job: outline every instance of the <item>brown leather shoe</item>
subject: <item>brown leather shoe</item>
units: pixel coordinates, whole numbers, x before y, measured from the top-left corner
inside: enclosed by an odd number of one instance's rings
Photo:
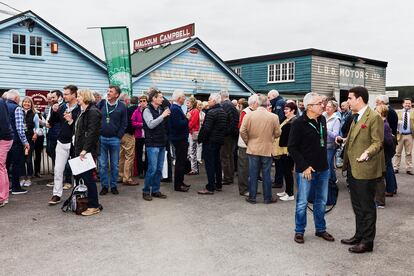
[[[361,243],[358,244],[353,246],[353,247],[348,248],[349,252],[354,253],[359,253],[372,252],[373,250],[373,246],[369,246],[365,244]]]
[[[414,175],[414,173],[410,171],[405,172],[410,175]]]
[[[277,198],[271,198],[273,199],[264,201],[264,204],[272,204],[277,202]]]
[[[324,239],[324,240],[332,242],[335,241],[334,237],[326,231],[322,232],[318,232],[314,234],[318,237],[320,237]]]
[[[343,244],[350,245],[354,245],[359,244],[361,240],[354,237],[353,237],[349,239],[342,239],[341,242]]]
[[[294,241],[300,244],[303,244],[304,242],[304,235],[299,233],[296,233],[294,237]]]
[[[391,193],[385,192],[385,196],[388,197],[393,197],[394,193]]]
[[[139,184],[139,182],[136,182],[132,180],[128,180],[128,181],[123,182],[123,185],[130,186],[138,186]]]
[[[59,203],[60,203],[61,199],[59,196],[54,195],[48,203],[50,205],[55,205]]]

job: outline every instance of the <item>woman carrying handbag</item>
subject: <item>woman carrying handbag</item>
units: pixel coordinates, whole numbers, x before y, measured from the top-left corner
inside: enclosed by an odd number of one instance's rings
[[[94,103],[95,100],[92,92],[87,89],[79,89],[77,95],[78,103],[81,108],[81,112],[75,124],[74,145],[75,158],[79,156],[82,161],[87,153],[90,153],[96,161],[98,152],[99,136],[101,125],[101,113],[97,108]],[[99,213],[102,207],[99,203],[96,182],[93,173],[94,169],[92,169],[74,177],[78,185],[82,178],[84,183],[88,189],[88,206],[87,210],[81,213],[84,216],[90,216]]]

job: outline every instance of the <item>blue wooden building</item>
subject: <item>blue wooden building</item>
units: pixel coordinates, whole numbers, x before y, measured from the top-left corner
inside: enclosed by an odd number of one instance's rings
[[[347,91],[352,87],[358,85],[364,86],[373,94],[385,94],[386,70],[387,62],[349,55],[310,48],[312,49],[308,49],[267,55],[230,60],[226,62],[241,78],[257,92],[266,93],[270,90],[275,89],[279,91],[282,95],[288,98],[301,98],[306,93],[312,91],[329,96],[333,96],[339,100],[344,101],[347,95]],[[369,97],[373,99],[376,97]]]
[[[247,97],[254,93],[253,89],[244,81],[198,38],[193,38],[184,41],[147,50],[135,52],[131,55],[131,59],[133,79],[133,91],[134,95],[139,95],[145,93],[149,87],[158,87],[168,98],[175,89],[182,89],[188,94],[192,94],[201,99],[205,99],[210,93],[222,90],[228,90],[231,98]]]
[[[60,89],[69,84],[73,84],[83,88],[88,88],[102,92],[106,91],[108,84],[106,66],[104,62],[30,10],[0,21],[0,93],[10,89],[18,89],[23,96],[28,91],[49,91],[55,89]]]

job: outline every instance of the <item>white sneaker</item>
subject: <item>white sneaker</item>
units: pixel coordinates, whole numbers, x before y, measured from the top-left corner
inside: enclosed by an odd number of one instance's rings
[[[31,180],[29,179],[25,181],[23,185],[25,187],[30,187],[32,184]]]
[[[294,196],[290,196],[286,194],[285,196],[281,197],[280,196],[280,200],[285,201],[290,201],[294,200]]]
[[[54,187],[54,182],[49,182],[51,183],[47,183],[46,186],[49,187]]]
[[[8,199],[6,199],[6,200],[1,203],[0,202],[0,207],[4,207],[7,203],[8,205]]]
[[[20,180],[20,187],[26,186],[25,185],[26,180]]]
[[[276,196],[283,197],[287,195],[287,193],[285,192],[281,192],[276,194],[278,195]]]

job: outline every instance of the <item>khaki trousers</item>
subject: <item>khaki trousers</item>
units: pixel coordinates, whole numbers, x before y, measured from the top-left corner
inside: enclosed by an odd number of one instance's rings
[[[124,135],[121,140],[120,150],[119,169],[119,176],[123,183],[124,182],[132,181],[132,175],[134,162],[135,152],[135,139],[133,135],[129,134],[124,134]]]
[[[398,143],[396,150],[394,168],[396,170],[398,170],[400,166],[401,161],[401,157],[403,149],[404,147],[405,151],[406,170],[411,172],[413,168],[412,161],[413,140],[413,138],[411,134],[409,135],[401,135],[401,137]]]

